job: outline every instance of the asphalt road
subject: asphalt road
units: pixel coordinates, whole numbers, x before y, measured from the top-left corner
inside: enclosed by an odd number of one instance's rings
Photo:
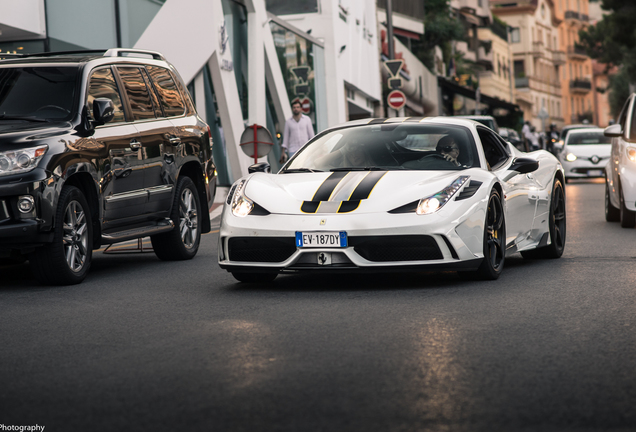
[[[152,253],[115,255],[97,253],[88,280],[76,287],[41,287],[30,277],[27,264],[0,267],[0,425],[41,425],[50,431],[560,431],[636,431],[636,230],[603,221],[603,183],[572,183],[567,185],[568,226],[566,252],[560,260],[526,261],[518,255],[507,260],[503,276],[496,282],[465,282],[453,273],[424,273],[405,275],[365,275],[345,277],[286,275],[267,285],[239,284],[216,264],[217,233],[205,234],[198,257],[188,262],[160,262]]]

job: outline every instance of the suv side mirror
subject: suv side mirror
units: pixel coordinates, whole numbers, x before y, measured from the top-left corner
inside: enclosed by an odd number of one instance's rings
[[[269,163],[265,162],[261,162],[252,165],[248,167],[248,173],[260,172],[267,173],[271,173],[271,167]]]
[[[604,135],[607,137],[620,137],[623,135],[623,131],[621,125],[619,124],[613,124],[615,125],[608,126],[604,131]]]
[[[98,125],[102,125],[110,121],[114,118],[114,114],[115,108],[113,103],[111,99],[107,98],[96,98],[93,102],[93,108],[94,124],[98,126]]]

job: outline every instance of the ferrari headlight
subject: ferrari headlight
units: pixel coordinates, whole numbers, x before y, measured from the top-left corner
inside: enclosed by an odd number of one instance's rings
[[[37,147],[17,150],[15,151],[10,151],[0,152],[0,176],[7,175],[29,172],[35,168],[43,157],[48,149],[48,145]]]
[[[245,217],[251,213],[254,207],[254,203],[248,198],[244,195],[245,186],[248,180],[241,180],[236,186],[232,188],[234,191],[233,195],[231,198],[231,207],[233,215],[239,217]]]
[[[568,153],[565,159],[570,162],[572,162],[576,160],[577,158],[577,156],[572,153]]]
[[[630,161],[636,161],[636,148],[632,147],[627,147],[626,149],[627,157],[628,157]]]
[[[439,192],[431,196],[424,198],[418,203],[416,211],[417,214],[422,215],[431,214],[435,212],[445,205],[459,190],[468,180],[470,176],[461,176],[456,179],[448,186]]]

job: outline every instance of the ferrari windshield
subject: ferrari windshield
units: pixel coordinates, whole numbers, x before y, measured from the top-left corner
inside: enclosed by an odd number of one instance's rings
[[[366,125],[337,129],[318,136],[294,156],[281,172],[358,170],[461,170],[479,166],[479,160],[472,135],[468,129],[462,126],[400,123],[396,124]]]

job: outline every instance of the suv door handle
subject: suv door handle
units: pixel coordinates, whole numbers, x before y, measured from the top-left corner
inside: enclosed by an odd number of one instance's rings
[[[167,134],[166,133],[165,138],[167,138],[169,143],[174,145],[175,144],[179,144],[181,143],[181,139],[175,135]]]
[[[134,139],[130,141],[130,148],[134,150],[138,150],[141,149],[142,145],[140,142],[135,139]]]

